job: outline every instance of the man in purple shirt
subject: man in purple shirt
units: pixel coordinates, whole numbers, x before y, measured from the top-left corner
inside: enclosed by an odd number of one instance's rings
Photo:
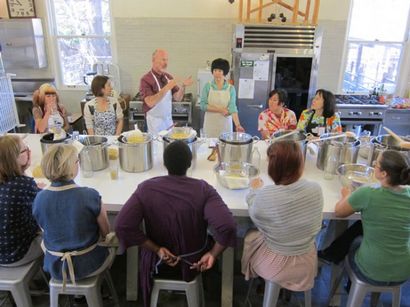
[[[192,85],[193,82],[191,77],[190,77],[183,81],[181,86],[179,87],[176,80],[168,73],[166,71],[168,63],[168,52],[162,49],[156,49],[152,56],[152,69],[141,78],[140,85],[140,93],[144,102],[143,107],[146,117],[148,129],[148,132],[155,134],[162,130],[168,129],[173,126],[172,115],[172,98],[176,101],[181,101],[185,91],[185,87]]]
[[[140,276],[143,291],[144,305],[149,306],[152,283],[151,274],[158,269],[160,273],[171,273],[188,282],[194,279],[199,272],[206,271],[213,266],[216,258],[228,246],[234,247],[236,239],[236,224],[230,211],[214,188],[203,180],[186,177],[186,170],[191,166],[192,154],[187,144],[182,141],[174,141],[165,148],[163,158],[168,172],[167,176],[156,177],[145,181],[139,185],[137,189],[126,203],[117,217],[115,229],[123,249],[137,245],[142,246],[141,253]],[[143,219],[145,223],[146,233],[141,230],[140,225]],[[208,225],[212,233],[212,237],[208,235]],[[162,259],[162,265],[157,265],[158,259]]]

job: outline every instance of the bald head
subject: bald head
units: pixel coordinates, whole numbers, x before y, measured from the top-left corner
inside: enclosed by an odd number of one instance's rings
[[[168,62],[168,53],[166,50],[162,49],[157,49],[153,52],[152,57],[152,69],[157,72],[160,73],[164,72],[167,68]]]

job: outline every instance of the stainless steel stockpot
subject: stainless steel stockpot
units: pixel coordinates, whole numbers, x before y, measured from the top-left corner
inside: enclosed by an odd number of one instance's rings
[[[349,164],[357,162],[358,154],[360,147],[360,141],[356,137],[348,136],[344,136],[336,139],[324,140],[315,143],[318,145],[318,152],[316,166],[321,170],[325,169],[335,175],[338,167],[342,164]],[[332,133],[327,134],[323,134],[320,138],[325,138],[338,134]],[[332,163],[332,166],[327,164]]]
[[[196,137],[188,139],[178,139],[179,141],[183,141],[187,144],[190,149],[192,153],[192,161],[194,165],[196,163],[197,155],[197,151],[200,146],[200,145],[204,143],[204,140],[202,140]],[[168,138],[167,136],[163,136],[165,137],[162,137],[163,148],[165,151],[165,149],[168,145],[174,141],[176,141],[176,139]]]
[[[108,167],[108,148],[107,150],[108,145],[107,143],[108,139],[106,137],[98,136],[80,136],[79,140],[85,147],[80,153],[80,165],[84,166],[87,170],[87,161],[91,160],[91,169],[94,171],[102,170]],[[87,153],[90,157],[90,160],[84,158]]]
[[[50,146],[52,146],[56,144],[67,144],[71,143],[71,139],[70,135],[67,134],[66,138],[59,140],[53,140],[54,135],[53,133],[49,133],[43,135],[40,140],[42,153],[44,154]]]
[[[387,135],[382,135],[372,138],[370,142],[369,151],[367,161],[368,166],[373,166],[378,157],[383,151],[388,150],[395,150],[400,152],[406,155],[410,158],[410,150],[400,147],[398,142],[395,138],[390,135],[386,134]],[[410,141],[410,137],[402,137],[402,139],[406,141]]]
[[[152,144],[153,138],[151,134],[147,133],[142,133],[144,140],[138,143],[127,143],[126,139],[123,135],[118,138],[119,154],[119,160],[121,169],[125,171],[134,173],[147,171],[153,167],[153,151]]]
[[[253,137],[247,133],[237,132],[228,132],[220,135],[219,140],[219,146],[221,162],[245,162],[252,163],[253,144],[259,140],[259,137]]]
[[[307,143],[308,145],[307,137],[303,132],[299,131],[295,133],[290,134],[293,130],[285,130],[281,131],[278,131],[274,133],[272,138],[270,139],[270,143],[276,142],[275,138],[281,137],[281,138],[276,141],[294,141],[299,144],[302,152],[303,157],[306,159]],[[286,134],[290,135],[282,137],[281,136],[282,136]]]

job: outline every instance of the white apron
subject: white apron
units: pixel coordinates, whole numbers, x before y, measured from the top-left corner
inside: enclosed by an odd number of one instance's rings
[[[214,138],[218,138],[221,133],[229,132],[233,132],[232,116],[228,116],[226,117],[219,113],[211,112],[205,112],[203,129],[205,134],[209,137]],[[208,104],[215,105],[213,106],[227,108],[230,100],[230,84],[226,90],[214,90],[211,86],[208,95]]]
[[[152,135],[157,135],[159,131],[165,130],[169,128],[173,125],[172,116],[172,93],[170,89],[157,104],[151,109],[146,113],[146,117],[148,129],[148,132],[154,134]],[[157,84],[159,91],[161,88],[159,82],[155,75],[151,72],[153,77]],[[168,82],[170,80],[165,76]]]

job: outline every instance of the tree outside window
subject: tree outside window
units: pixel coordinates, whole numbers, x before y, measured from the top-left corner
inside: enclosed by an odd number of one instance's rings
[[[396,87],[399,70],[399,66],[408,32],[409,32],[408,21],[410,6],[410,1],[406,0],[393,0],[389,1],[381,0],[353,0],[353,5],[350,18],[350,23],[347,46],[347,55],[346,66],[343,81],[343,92],[381,92],[393,93]]]
[[[112,58],[111,49],[111,28],[109,0],[50,0],[54,29],[55,44],[57,49],[57,54],[60,66],[61,78],[64,85],[69,86],[84,85],[83,76],[87,73],[93,71],[93,64],[111,62]]]

